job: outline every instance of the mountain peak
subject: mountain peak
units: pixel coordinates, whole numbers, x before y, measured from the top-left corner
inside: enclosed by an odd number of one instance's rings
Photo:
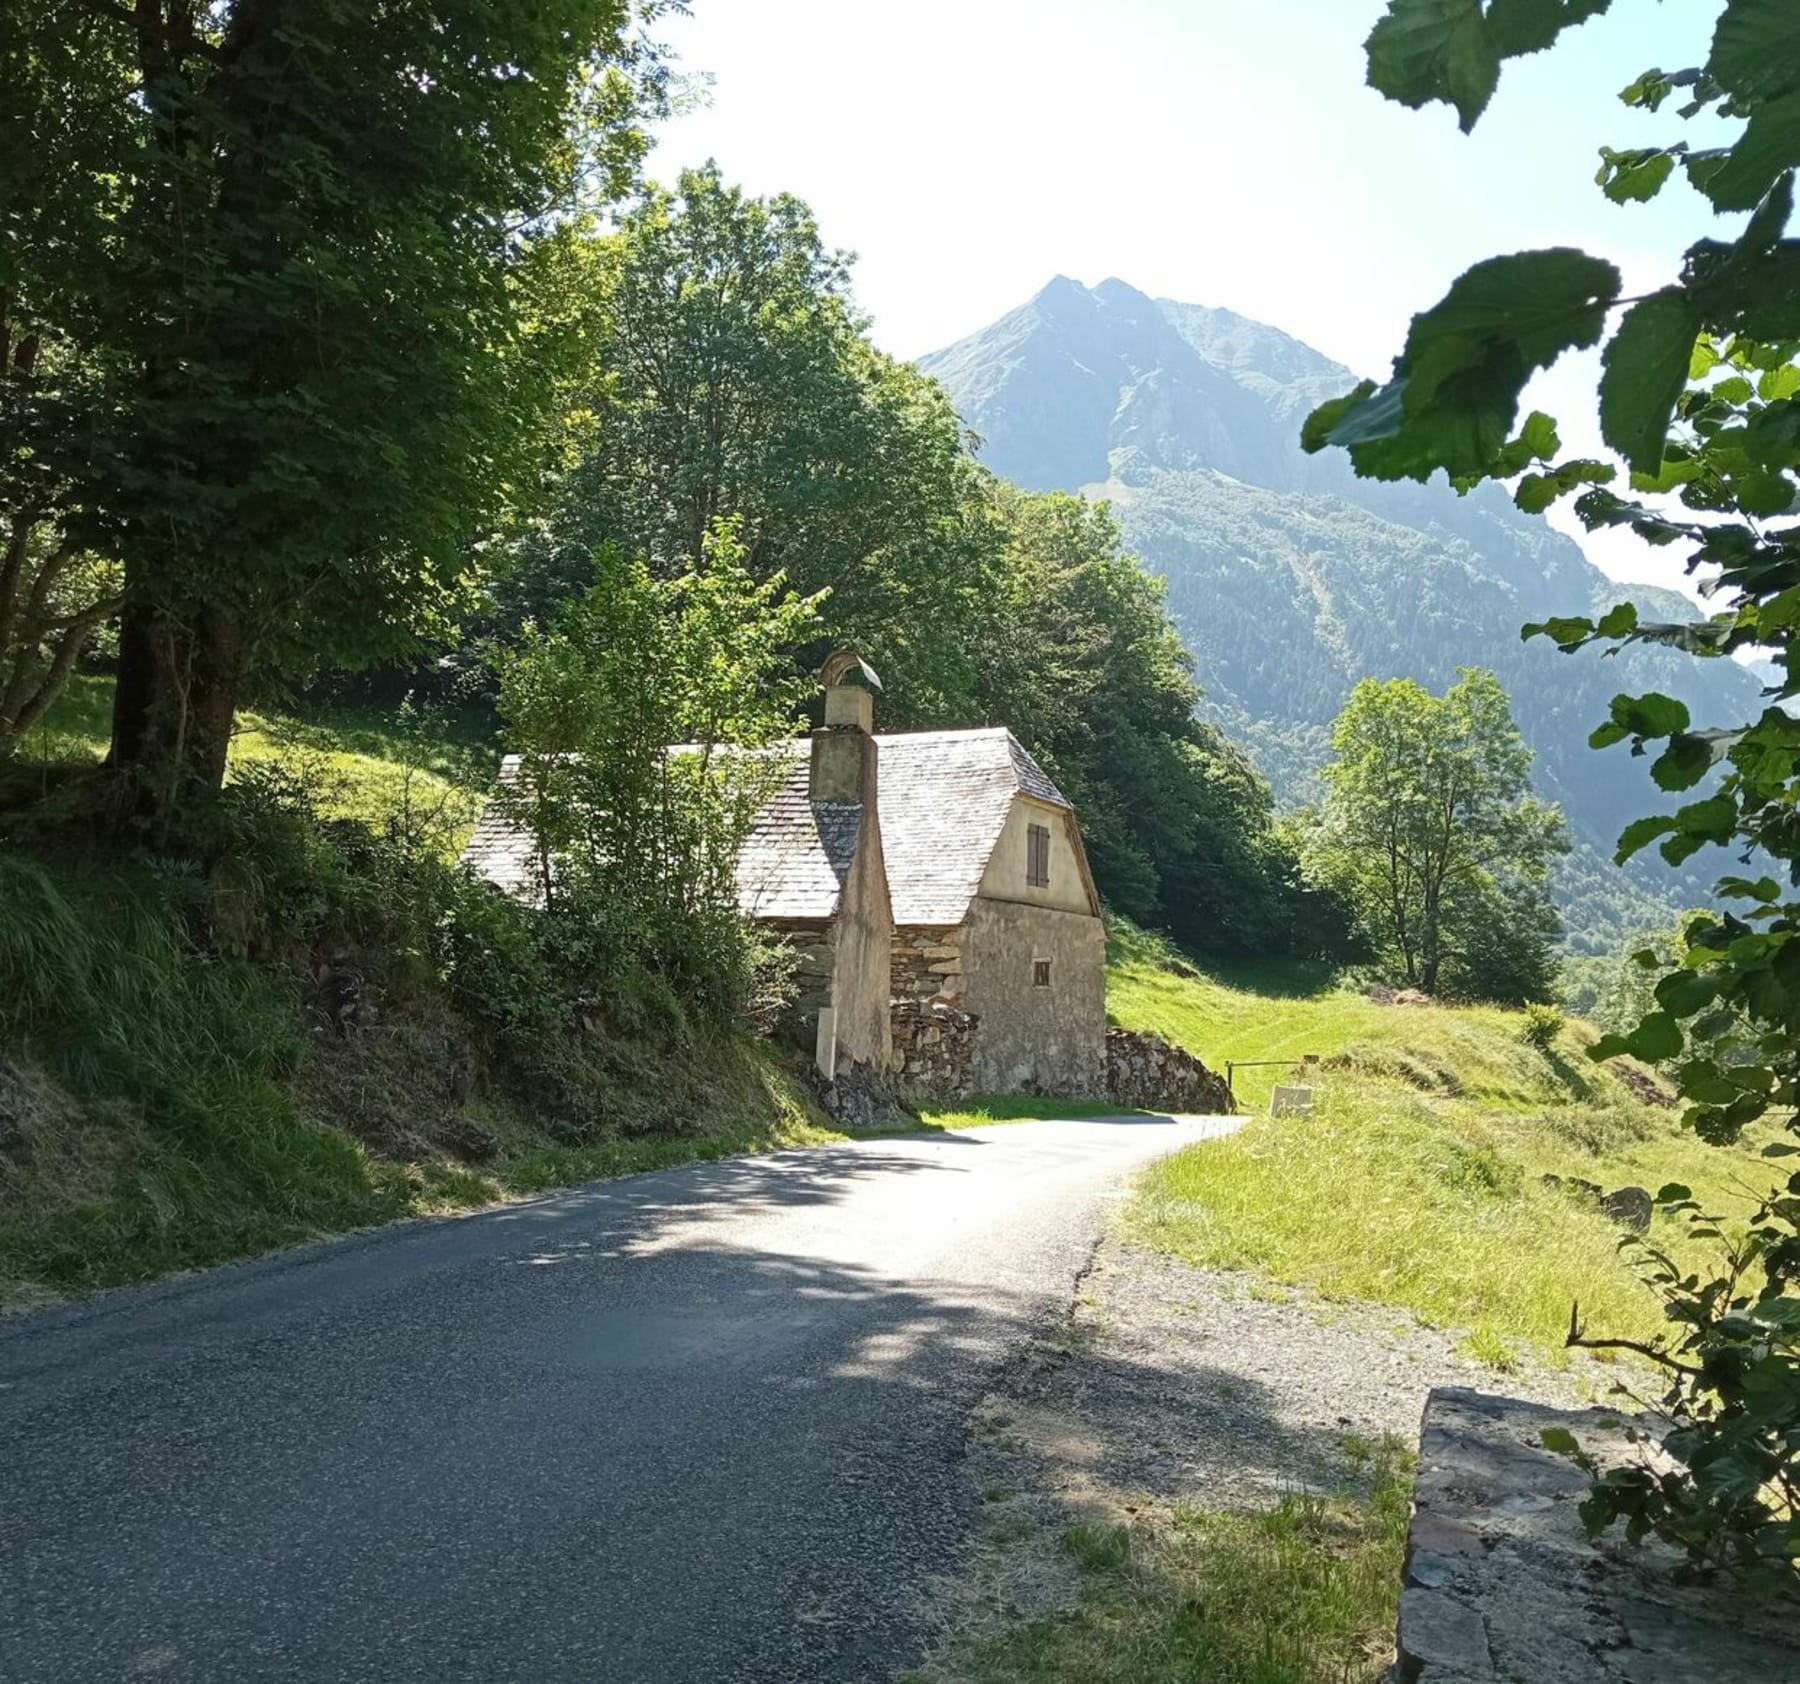
[[[1093,309],[1093,296],[1081,282],[1063,274],[1057,274],[1034,295],[1029,305],[1050,315],[1061,316],[1074,312],[1084,312]]]
[[[983,436],[982,460],[1002,474],[1032,488],[1102,484],[1120,473],[1208,467],[1259,484],[1283,477],[1290,441],[1274,427],[1265,395],[1200,353],[1158,301],[1114,275],[1092,288],[1058,274],[1028,302],[982,331],[921,361],[921,368],[943,381],[967,424]]]
[[[1092,289],[1094,295],[1105,302],[1115,305],[1123,304],[1151,309],[1155,309],[1155,302],[1151,297],[1115,275],[1105,279]]]

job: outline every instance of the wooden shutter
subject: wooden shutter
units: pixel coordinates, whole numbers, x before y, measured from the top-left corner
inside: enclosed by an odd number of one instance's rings
[[[1050,833],[1047,826],[1032,823],[1028,828],[1028,846],[1027,881],[1029,886],[1047,887],[1049,883],[1049,851]]]

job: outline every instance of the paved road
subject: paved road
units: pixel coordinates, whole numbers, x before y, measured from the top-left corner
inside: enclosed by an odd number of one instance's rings
[[[1046,1123],[849,1145],[644,1175],[460,1219],[411,1224],[0,1324],[0,1680],[460,1681],[763,1684],[886,1679],[915,1655],[914,1593],[925,1576],[952,1563],[972,1499],[957,1465],[965,1414],[1010,1351],[1067,1300],[1123,1174],[1225,1122],[1150,1120]]]

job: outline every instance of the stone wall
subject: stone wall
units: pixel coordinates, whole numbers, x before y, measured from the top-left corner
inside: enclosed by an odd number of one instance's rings
[[[938,999],[955,1002],[961,998],[965,984],[963,927],[901,926],[893,932],[891,955],[891,997],[896,1004],[908,1002],[922,1004]]]
[[[1224,1079],[1211,1071],[1197,1057],[1152,1034],[1108,1026],[1105,1035],[1107,1097],[1127,1107],[1179,1113],[1210,1115],[1229,1114],[1236,1109]]]
[[[1566,1430],[1603,1468],[1624,1465],[1642,1452],[1625,1437],[1630,1418],[1610,1410],[1563,1411],[1459,1388],[1439,1388],[1427,1399],[1421,1433],[1419,1471],[1406,1555],[1398,1634],[1398,1677],[1402,1684],[1760,1684],[1800,1678],[1800,1609],[1793,1602],[1757,1603],[1722,1582],[1695,1582],[1678,1554],[1654,1540],[1628,1546],[1618,1530],[1589,1539],[1578,1513],[1590,1481],[1580,1468],[1542,1444],[1546,1428]]]
[[[896,1000],[892,1013],[893,1048],[897,1078],[904,1089],[915,1096],[951,1098],[975,1092],[974,1059],[980,1019],[944,1001]]]
[[[769,933],[779,936],[795,954],[794,984],[796,993],[778,1025],[778,1034],[810,1054],[814,1050],[819,1010],[830,1004],[834,956],[832,926],[824,921],[770,920],[768,924]]]

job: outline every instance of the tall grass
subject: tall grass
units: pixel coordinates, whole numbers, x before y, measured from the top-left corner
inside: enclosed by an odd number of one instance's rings
[[[301,1121],[282,1084],[306,1050],[301,1018],[273,972],[199,954],[188,939],[185,919],[202,888],[194,875],[172,868],[111,871],[90,878],[54,876],[39,863],[0,850],[0,1027],[9,1046],[25,1045],[89,1121],[113,1135],[119,1161],[115,1182],[105,1198],[64,1200],[38,1176],[0,1205],[0,1274],[63,1287],[90,1286],[210,1262],[395,1215],[405,1206],[404,1188],[377,1178],[353,1141]],[[54,1143],[31,1142],[26,1155],[54,1151]]]

